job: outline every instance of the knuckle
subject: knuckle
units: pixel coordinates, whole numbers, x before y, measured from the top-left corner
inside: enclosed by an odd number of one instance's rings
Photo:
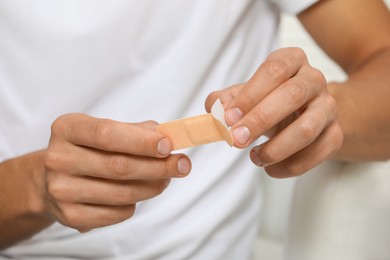
[[[129,162],[124,156],[116,155],[111,155],[110,157],[109,155],[106,161],[106,166],[109,171],[116,176],[121,177],[125,177],[129,171],[130,167]]]
[[[156,121],[152,120],[149,120],[145,121],[139,124],[143,127],[147,129],[155,129],[158,124]]]
[[[156,151],[156,149],[157,145],[156,140],[152,139],[148,136],[144,135],[139,135],[136,139],[134,145],[140,147],[147,147],[151,150],[149,151]]]
[[[258,102],[258,99],[257,99],[255,94],[250,90],[252,89],[248,89],[247,91],[241,94],[241,100],[245,101],[246,105],[250,107],[254,107]]]
[[[66,124],[67,119],[69,116],[69,114],[65,114],[67,115],[62,115],[55,119],[51,125],[51,134],[55,136],[61,136],[62,133],[66,131],[66,127],[67,123]]]
[[[288,66],[287,65],[283,60],[279,59],[269,59],[265,63],[264,62],[262,66],[265,71],[272,79],[277,80],[284,80],[290,77],[289,72]]]
[[[72,199],[73,198],[69,181],[66,180],[63,175],[55,173],[50,173],[47,178],[46,191],[48,195],[56,201],[68,201]]]
[[[135,194],[133,189],[125,185],[118,185],[116,192],[115,200],[120,203],[124,205],[132,202],[136,202],[135,199]]]
[[[253,111],[252,114],[252,118],[255,123],[255,125],[259,125],[269,127],[273,127],[269,125],[272,121],[271,115],[263,110],[259,110],[261,111]]]
[[[53,151],[49,148],[46,153],[43,163],[45,168],[49,170],[54,171],[57,167],[58,169],[58,162],[62,160],[61,158],[61,154]]]
[[[104,147],[109,147],[111,143],[111,139],[112,131],[113,131],[109,124],[108,124],[103,121],[104,122],[94,124],[92,127],[91,132],[91,137],[94,143],[95,143],[99,146]]]
[[[320,133],[318,132],[322,129],[322,125],[318,120],[311,117],[312,118],[307,118],[298,124],[300,137],[301,136],[305,139],[313,139]]]
[[[317,82],[321,84],[318,84],[324,88],[326,88],[326,81],[325,77],[321,71],[315,68],[311,67],[311,74],[314,80],[314,82]]]
[[[293,47],[289,48],[289,49],[291,53],[294,57],[294,58],[299,60],[302,61],[307,60],[307,57],[303,49],[298,47]]]
[[[286,90],[288,98],[295,104],[301,105],[302,104],[305,102],[307,95],[307,88],[306,84],[302,81],[301,80],[297,80],[293,83],[291,83],[287,85]]]
[[[327,92],[327,84],[326,79],[322,72],[319,70],[309,65],[307,65],[305,69],[306,71],[305,75],[307,75],[306,79],[307,77],[308,82],[310,82],[310,88],[314,89],[313,91],[317,96],[318,94]]]
[[[62,136],[66,133],[70,131],[72,131],[72,124],[71,122],[77,117],[84,116],[83,114],[77,113],[67,113],[69,114],[65,114],[61,115],[54,120],[51,125],[51,135],[54,136]]]
[[[49,178],[51,179],[47,184],[47,192],[49,196],[55,199],[60,199],[65,192],[64,186],[60,180],[59,182],[57,178]]]

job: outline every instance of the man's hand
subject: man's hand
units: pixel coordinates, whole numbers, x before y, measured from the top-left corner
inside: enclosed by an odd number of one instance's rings
[[[191,170],[191,163],[188,157],[182,154],[171,154],[172,147],[171,140],[154,130],[158,124],[150,121],[134,124],[122,123],[106,119],[98,119],[82,114],[70,114],[59,117],[52,125],[52,132],[48,148],[43,150],[8,160],[0,164],[0,173],[3,180],[0,184],[2,195],[0,201],[0,249],[3,249],[31,236],[50,225],[54,220],[83,232],[96,228],[118,223],[131,217],[135,211],[136,203],[159,195],[167,186],[172,177],[185,177]]]
[[[216,98],[220,98],[226,110],[226,121],[232,126],[231,130],[236,147],[241,148],[247,147],[262,135],[266,135],[270,138],[267,142],[253,148],[250,154],[251,159],[256,165],[264,167],[269,174],[274,177],[288,177],[300,175],[333,155],[342,146],[343,134],[336,118],[336,104],[334,99],[327,91],[327,85],[322,73],[310,66],[303,51],[297,48],[286,48],[275,51],[271,54],[247,83],[233,86],[224,90],[211,93],[206,101],[206,110],[209,110]]]
[[[136,203],[156,196],[164,190],[172,177],[184,177],[189,173],[191,166],[189,159],[183,154],[171,154],[171,141],[154,130],[157,124],[153,122],[145,122],[137,124],[127,124],[105,119],[97,119],[81,114],[69,114],[59,118],[52,124],[52,133],[45,160],[45,170],[46,190],[42,198],[51,215],[58,221],[67,226],[77,229],[82,232],[124,221],[133,215]]]

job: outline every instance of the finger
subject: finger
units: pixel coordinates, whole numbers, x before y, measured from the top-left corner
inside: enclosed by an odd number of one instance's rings
[[[57,174],[56,178],[52,178],[48,183],[48,194],[57,201],[65,202],[94,204],[118,206],[122,206],[136,204],[136,203],[156,196],[162,193],[169,184],[169,179],[156,180],[150,181],[137,180],[135,181],[119,181],[96,178],[75,177],[64,174]]]
[[[244,85],[245,84],[236,84],[225,89],[218,91],[213,92],[209,94],[210,95],[206,98],[205,105],[206,111],[210,113],[211,112],[211,108],[215,101],[219,98],[224,108],[226,109],[229,103],[233,102],[232,101],[239,91]]]
[[[164,157],[170,154],[172,150],[172,145],[170,140],[159,133],[148,129],[139,125],[123,123],[107,119],[99,119],[81,114],[69,114],[60,117],[52,124],[52,137],[63,138],[72,143],[78,145],[86,146],[107,151],[119,152],[140,155],[159,157]],[[145,123],[150,125],[152,123]]]
[[[265,167],[266,172],[271,176],[275,178],[286,178],[291,177],[298,176],[306,172],[319,164],[325,160],[330,159],[340,148],[342,144],[343,139],[343,135],[342,131],[340,127],[337,123],[333,123],[322,133],[318,139],[308,146],[295,154],[280,162],[275,164],[270,165]]]
[[[143,180],[164,179],[174,177],[183,177],[188,175],[191,169],[191,162],[187,156],[183,154],[173,154],[165,158],[157,158],[142,156],[135,156],[127,154],[105,152],[100,150],[77,146],[73,146],[67,149],[66,154],[63,149],[57,149],[54,151],[48,151],[46,155],[45,165],[47,169],[53,172],[65,172],[74,175],[81,175],[108,179],[125,180],[132,180],[136,179]]]
[[[141,127],[142,128],[150,130],[155,131],[158,125],[157,121],[149,120],[147,121],[132,123],[128,123],[130,124]]]
[[[284,82],[288,80],[298,72],[302,65],[307,64],[306,56],[302,50],[298,48],[285,48],[274,52],[270,55],[253,76],[234,98],[228,107],[226,117],[228,124],[233,125],[238,122],[241,118],[251,110],[271,92]]]
[[[93,205],[89,204],[60,203],[59,207],[61,211],[57,213],[56,219],[62,224],[76,229],[82,232],[86,232],[95,228],[107,226],[119,223],[128,219],[134,215],[135,209],[135,205],[121,206]]]
[[[308,72],[300,72],[293,78],[292,78],[273,91],[249,112],[238,122],[232,127],[231,131],[237,147],[244,147],[251,143],[293,113],[298,110],[311,100],[322,92],[324,92],[326,84],[323,75],[317,70],[312,69]]]
[[[317,138],[331,122],[333,122],[336,116],[334,99],[327,95],[326,97],[317,99],[311,102],[301,116],[275,136],[263,144],[254,148],[251,153],[251,158],[254,163],[260,166],[262,166],[274,164],[287,158],[308,146]]]

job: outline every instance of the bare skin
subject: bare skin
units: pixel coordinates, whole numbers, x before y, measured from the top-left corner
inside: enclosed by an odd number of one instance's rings
[[[352,1],[329,0],[320,2],[299,15],[302,22],[315,39],[333,59],[339,63],[349,75],[348,82],[328,85],[321,73],[310,66],[302,50],[296,48],[282,49],[272,53],[248,82],[211,94],[206,101],[207,110],[218,96],[228,110],[226,117],[235,137],[235,146],[239,148],[247,147],[261,135],[268,134],[270,141],[252,149],[251,158],[254,163],[265,168],[268,173],[275,177],[287,177],[299,175],[326,159],[347,160],[383,160],[390,157],[390,116],[387,109],[390,95],[390,14],[380,0],[360,0]],[[184,177],[191,171],[191,161],[183,154],[171,155],[171,142],[154,130],[156,123],[150,122],[127,124],[80,114],[63,115],[53,123],[51,138],[47,149],[8,160],[0,164],[0,173],[2,177],[0,203],[2,210],[0,217],[0,249],[8,247],[36,233],[56,221],[82,232],[120,222],[132,216],[137,202],[156,196],[164,190],[171,178]]]

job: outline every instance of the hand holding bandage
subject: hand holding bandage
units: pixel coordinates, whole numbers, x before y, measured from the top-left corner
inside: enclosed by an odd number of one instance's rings
[[[238,148],[246,148],[251,145],[263,135],[269,137],[267,141],[253,147],[250,152],[250,158],[257,166],[264,167],[267,173],[274,177],[290,177],[299,175],[304,173],[318,164],[334,156],[343,143],[343,132],[337,118],[337,103],[327,89],[327,83],[323,75],[316,69],[311,67],[303,51],[297,48],[286,48],[273,51],[247,83],[236,85],[211,93],[205,101],[207,111],[218,97],[221,100],[226,110],[226,121],[231,127],[230,131],[234,141],[234,146]]]
[[[161,124],[157,127],[157,130],[170,138],[173,145],[173,150],[176,150],[219,141],[226,141],[231,147],[233,144],[233,140],[228,127],[224,119],[225,111],[219,99],[217,99],[211,109],[211,113],[206,114],[173,121]]]

